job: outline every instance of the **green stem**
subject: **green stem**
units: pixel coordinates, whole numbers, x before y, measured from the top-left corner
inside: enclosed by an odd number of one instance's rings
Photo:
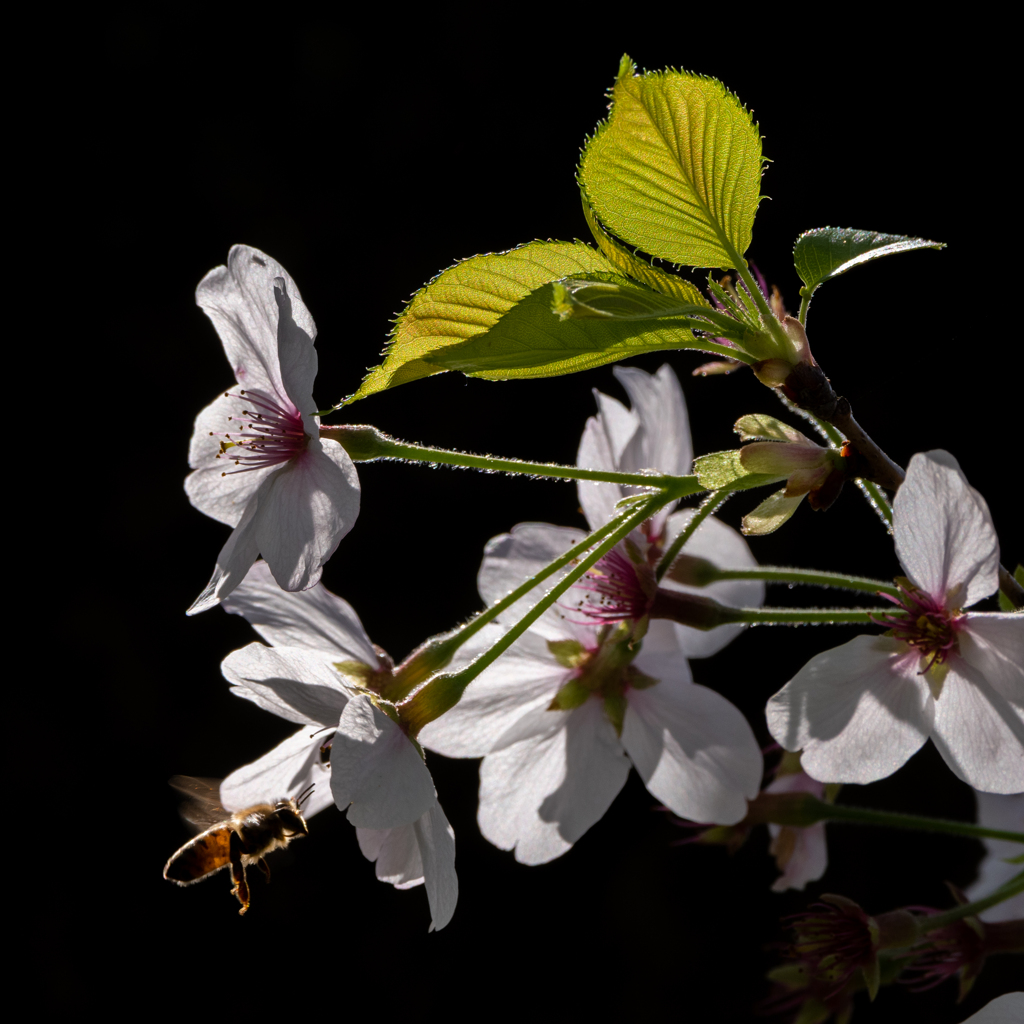
[[[747,570],[715,570],[714,580],[763,580],[769,582],[802,584],[876,593],[882,592],[898,598],[899,592],[897,588],[885,582],[863,577],[826,572],[812,572],[804,570],[764,566]]]
[[[866,608],[846,609],[842,608],[824,609],[790,609],[770,608],[727,609],[723,622],[740,622],[758,625],[844,624],[845,623],[872,623],[878,618],[891,614],[893,608]]]
[[[804,289],[801,289],[801,301],[797,317],[801,324],[806,327],[806,320],[812,295],[812,291],[804,295]]]
[[[883,811],[841,804],[829,804],[819,801],[814,809],[815,819],[822,821],[839,821],[948,834],[981,839],[997,839],[1024,844],[1024,833],[988,828],[970,823]]]
[[[961,905],[939,914],[918,918],[918,924],[921,932],[925,934],[947,926],[967,917],[971,917],[1024,891],[1024,870],[987,897]]]
[[[414,737],[424,725],[438,717],[457,703],[466,687],[526,632],[528,628],[598,561],[622,539],[671,500],[662,493],[648,498],[640,508],[625,518],[618,518],[614,531],[584,558],[549,591],[513,626],[490,648],[458,673],[436,676],[399,707],[401,720],[409,735]]]
[[[727,487],[711,493],[697,510],[691,519],[670,546],[658,564],[656,571],[656,578],[660,581],[670,567],[684,545],[692,536],[701,523],[714,511],[723,504],[732,492]]]
[[[475,455],[398,441],[370,426],[360,425],[321,426],[321,436],[338,441],[356,462],[364,462],[389,459],[447,465],[496,472],[562,479],[585,480],[662,490],[672,500],[704,490],[695,476],[678,477],[661,474],[637,474],[585,469],[548,463],[537,463]]]
[[[874,482],[861,478],[857,478],[856,484],[891,535],[893,524],[893,514],[892,507],[882,489]]]
[[[406,697],[421,683],[448,664],[456,651],[474,635],[547,579],[588,550],[618,527],[622,517],[618,517],[591,533],[493,605],[478,614],[468,622],[447,635],[428,642],[411,655],[395,672],[393,680],[382,694],[389,701],[397,703]]]

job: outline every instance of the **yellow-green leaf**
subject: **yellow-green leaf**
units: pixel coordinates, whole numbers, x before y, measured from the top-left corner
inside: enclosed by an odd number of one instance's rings
[[[637,76],[630,58],[624,56],[613,92],[611,114],[586,146],[578,173],[585,196],[602,224],[622,240],[660,258],[688,266],[734,268],[751,242],[753,223],[760,197],[762,157],[759,129],[736,96],[714,79],[674,70]]]
[[[793,515],[804,496],[786,497],[784,488],[776,492],[764,501],[742,519],[742,532],[746,535],[762,536],[775,532]]]

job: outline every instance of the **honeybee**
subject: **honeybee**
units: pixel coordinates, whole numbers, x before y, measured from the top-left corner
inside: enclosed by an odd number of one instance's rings
[[[250,894],[246,876],[246,867],[257,864],[269,882],[270,872],[264,857],[272,851],[287,846],[292,839],[309,834],[300,806],[312,791],[312,785],[295,799],[282,799],[272,803],[259,804],[231,813],[220,804],[219,792],[220,780],[177,776],[171,777],[169,784],[188,797],[181,809],[182,817],[195,828],[202,831],[171,856],[164,868],[163,877],[181,886],[194,884],[230,865],[233,887],[231,891],[241,904],[239,914],[244,914],[250,905]]]

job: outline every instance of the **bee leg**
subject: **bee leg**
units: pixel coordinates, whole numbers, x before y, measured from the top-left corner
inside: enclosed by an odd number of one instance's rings
[[[267,882],[270,883],[270,870],[265,858],[260,858],[258,862],[258,866],[263,873]]]
[[[238,833],[232,830],[229,842],[229,852],[233,884],[232,895],[236,896],[241,905],[239,914],[244,914],[248,908],[250,901],[249,890],[246,877],[245,867],[242,861],[243,843]]]

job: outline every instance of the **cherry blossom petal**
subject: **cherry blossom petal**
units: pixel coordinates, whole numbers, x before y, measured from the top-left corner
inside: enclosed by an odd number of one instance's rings
[[[424,883],[423,863],[413,824],[408,824],[396,828],[380,830],[357,828],[356,833],[360,849],[366,859],[375,862],[375,874],[380,881],[391,884],[398,889],[407,889]]]
[[[533,632],[528,632],[469,685],[459,703],[439,718],[424,727],[417,738],[423,746],[449,757],[476,757],[488,754],[499,740],[520,718],[547,707],[572,671],[556,662],[543,638]]]
[[[375,829],[389,829],[414,822],[435,802],[435,793],[431,776],[415,746],[394,722],[362,695],[350,700],[342,714],[331,748],[331,787],[339,809],[348,809],[347,817],[354,826]]]
[[[823,782],[867,783],[886,777],[903,765],[927,740],[936,710],[926,681],[918,673],[920,657],[903,642],[888,637],[859,636],[839,647],[817,655],[769,701],[766,710],[769,732],[788,751],[804,750],[801,762],[807,774]]]
[[[990,793],[1010,794],[1024,791],[1024,709],[1012,704],[987,682],[979,671],[961,657],[952,657],[947,663],[948,668],[939,697],[935,702],[935,716],[932,739],[952,771],[975,789]]]
[[[290,461],[267,479],[259,490],[255,526],[258,547],[280,586],[287,591],[305,590],[318,582],[325,564],[354,523],[359,511],[360,491],[355,467],[346,454],[341,464],[323,450],[317,438],[311,438],[306,452]]]
[[[913,583],[949,608],[967,607],[995,592],[998,587],[998,538],[986,503],[979,493],[969,485],[955,458],[945,450],[917,454],[911,459],[905,480],[894,499],[894,537],[897,555],[904,570]]]
[[[259,506],[259,493],[250,499],[241,519],[218,554],[214,571],[209,582],[187,611],[187,615],[195,615],[214,607],[240,584],[259,555],[259,546],[256,530],[256,519]]]
[[[1024,1017],[1024,992],[1018,991],[1004,994],[992,1000],[984,1007],[964,1020],[961,1024],[1019,1024]]]
[[[820,879],[827,869],[828,858],[824,821],[805,827],[781,826],[769,822],[768,827],[773,842],[771,851],[778,861],[782,852],[778,848],[779,843],[785,843],[788,848],[780,866],[782,873],[771,886],[772,891],[780,892],[792,889],[803,891],[808,882]],[[804,771],[779,776],[766,787],[766,792],[773,793],[807,792],[820,799],[824,792],[824,784],[811,778]]]
[[[570,712],[537,712],[531,717],[550,716],[551,726],[505,749],[489,755],[481,764],[478,820],[483,836],[501,849],[514,850],[517,862],[528,864],[545,863],[565,853],[606,811],[628,777],[629,763],[599,700],[591,700]]]
[[[313,343],[316,335],[316,328],[293,282],[286,281],[281,277],[276,277],[273,283],[273,295],[278,308],[277,347],[281,379],[285,393],[304,417],[311,417],[316,410],[312,392],[318,366],[318,356]],[[307,422],[306,429],[309,436],[316,436],[315,423]]]
[[[642,430],[641,451],[636,465],[622,464],[622,472],[636,472],[646,469],[655,469],[662,473],[679,476],[691,473],[693,452],[685,400],[677,376],[668,364],[663,364],[654,375],[636,368],[615,366],[612,373],[629,394],[632,410],[639,418]]]
[[[711,517],[702,522],[681,550],[685,554],[706,559],[721,569],[750,569],[758,566],[750,550],[748,544],[738,532],[715,518]],[[765,584],[756,580],[721,581],[701,588],[686,586],[665,578],[660,584],[667,589],[703,595],[733,607],[760,607],[764,602]],[[745,627],[741,624],[724,625],[709,631],[673,623],[680,649],[687,658],[709,657],[731,642]],[[689,522],[695,513],[691,508],[671,514],[667,522],[665,533],[665,548],[669,546]]]
[[[293,280],[278,262],[260,251],[247,246],[235,245],[229,252],[227,265],[214,268],[201,281],[196,292],[196,301],[214,324],[236,378],[243,387],[271,389],[283,397],[286,393],[280,365],[278,327],[281,315],[274,289],[285,292],[290,300],[290,320],[312,341],[316,334],[316,328]],[[294,332],[285,329],[286,349],[294,338]],[[311,396],[313,382],[310,377],[308,389],[304,398]],[[295,401],[300,411],[306,407],[306,402]]]
[[[289,721],[315,724],[335,728],[350,698],[350,691],[344,686],[338,673],[314,653],[300,648],[278,647],[270,648],[255,642],[228,655],[221,664],[222,673],[233,686],[232,692]]]
[[[520,523],[509,533],[494,537],[487,543],[477,581],[480,594],[487,605],[492,605],[549,564],[586,536],[583,531],[540,523]],[[565,612],[556,605],[551,608],[530,628],[547,639],[555,640],[578,636],[590,639],[595,632],[594,626],[569,621],[563,624]],[[501,615],[501,621],[513,624],[540,600],[570,568],[566,568],[549,578]]]
[[[239,810],[261,803],[271,803],[281,799],[296,798],[312,784],[314,788],[302,805],[302,813],[307,820],[334,803],[329,781],[329,767],[321,763],[320,748],[327,735],[313,727],[305,726],[256,761],[233,772],[221,783],[220,792],[222,804],[228,810]]]
[[[588,418],[578,449],[576,464],[582,468],[606,471],[620,471],[620,462],[626,449],[634,445],[639,449],[639,417],[615,399],[594,390],[593,394],[598,407],[598,415]],[[597,529],[616,515],[615,505],[626,493],[619,484],[579,481],[577,487],[579,502],[591,529]]]
[[[274,579],[266,562],[257,560],[244,579],[221,605],[229,613],[243,616],[268,643],[278,646],[301,648],[320,652],[330,660],[356,660],[376,669],[381,661],[352,606],[319,584],[305,591],[293,593],[281,590]]]
[[[277,470],[275,465],[236,473],[230,454],[221,457],[221,434],[230,433],[234,423],[241,431],[247,418],[242,414],[251,408],[243,397],[222,394],[197,415],[189,451],[189,465],[195,470],[185,479],[185,489],[191,504],[201,512],[233,528],[238,524],[250,500],[266,477]]]
[[[663,681],[644,690],[629,690],[621,742],[650,792],[675,813],[690,820],[720,824],[733,824],[746,817],[748,801],[758,794],[764,763],[755,737],[743,714],[717,692],[688,682]]]
[[[1020,872],[1020,865],[1007,863],[1007,859],[1018,856],[1021,851],[1020,844],[1005,840],[983,839],[986,853],[979,867],[978,879],[964,892],[971,903],[989,895]],[[977,823],[984,827],[1009,831],[1024,832],[1024,794],[1006,795],[976,792],[977,808]],[[1024,891],[978,914],[983,921],[997,922],[1024,918]]]
[[[413,826],[423,863],[425,883],[432,919],[429,931],[440,930],[449,923],[454,913],[458,897],[458,883],[455,867],[455,843],[454,832],[436,799],[431,807]]]
[[[1024,707],[1024,617],[1019,613],[969,613],[959,639],[961,656],[983,676],[1005,699]]]

